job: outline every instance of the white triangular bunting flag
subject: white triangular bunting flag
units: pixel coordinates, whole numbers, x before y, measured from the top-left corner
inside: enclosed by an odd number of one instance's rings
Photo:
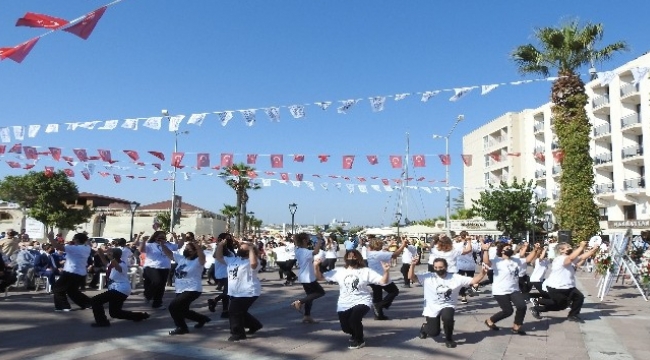
[[[204,120],[207,115],[207,113],[200,113],[198,114],[191,114],[187,122],[188,124],[193,125],[201,126]]]
[[[633,84],[636,85],[643,79],[650,69],[650,68],[646,67],[635,67],[631,69],[632,74],[634,79]]]
[[[29,138],[33,138],[36,137],[36,136],[39,131],[41,127],[41,125],[29,125],[28,128],[28,136]]]
[[[314,183],[310,181],[304,181],[305,185],[310,189],[313,191],[315,190],[314,185]]]
[[[119,123],[119,120],[107,120],[102,127],[98,128],[98,130],[112,130],[116,128]]]
[[[428,102],[428,100],[439,93],[441,92],[438,90],[434,90],[436,91],[424,91],[426,92],[422,93],[421,102]]]
[[[343,184],[339,183],[335,183],[334,186],[339,190],[341,190],[341,185]]]
[[[275,122],[279,122],[280,120],[280,112],[278,107],[268,107],[270,108],[265,108],[264,111],[271,121]]]
[[[346,186],[348,189],[349,193],[354,193],[355,188],[354,184],[346,184]]]
[[[292,116],[296,119],[305,117],[305,110],[303,105],[291,105],[289,108],[289,110]]]
[[[264,179],[260,179],[262,180],[262,184],[264,187],[268,187],[271,186],[271,179],[266,178],[262,178]]]
[[[138,121],[139,119],[132,118],[130,119],[125,119],[121,127],[127,129],[137,130],[138,126]]]
[[[177,132],[179,129],[180,125],[182,121],[185,117],[184,115],[177,115],[169,117],[169,123],[168,130],[171,132]]]
[[[369,186],[374,190],[378,192],[381,192],[381,189],[379,185],[374,184]]]
[[[26,129],[22,126],[13,126],[13,128],[14,138],[17,140],[24,140],[25,130]]]
[[[191,180],[189,174],[187,172],[183,172],[183,177],[185,181],[189,181]]]
[[[488,85],[482,85],[481,88],[481,95],[485,95],[487,94],[498,87],[500,85],[498,84],[490,84]]]
[[[57,133],[59,130],[59,124],[48,124],[45,131],[47,133]]]
[[[328,183],[320,183],[321,188],[325,189],[323,190],[328,190]]]
[[[358,188],[361,193],[368,193],[367,186],[365,185],[357,185]]]
[[[454,88],[454,90],[455,94],[448,100],[450,101],[456,101],[466,95],[476,87],[464,87],[462,88]]]
[[[408,95],[409,97],[410,93],[402,93],[394,95],[394,99],[395,101],[399,101],[405,99]]]
[[[146,119],[142,126],[152,129],[156,130],[160,130],[160,129],[162,125],[162,117],[148,117],[150,118]]]
[[[422,187],[422,186],[419,188],[426,192],[430,194],[431,194],[431,189],[428,187]]]
[[[94,128],[100,121],[87,121],[89,122],[84,122],[79,124],[79,127],[90,130],[93,130]]]
[[[0,141],[4,142],[2,143],[7,143],[11,142],[11,140],[10,129],[6,127],[2,127],[1,129],[0,127]]]
[[[221,125],[224,126],[226,126],[229,121],[233,118],[233,112],[231,111],[225,111],[223,112],[216,112],[215,114],[219,117]]]
[[[387,97],[381,96],[376,97],[370,98],[371,107],[373,112],[379,112],[384,110],[384,106],[386,98]]]
[[[300,187],[300,181],[291,180],[291,184],[295,187]]]
[[[441,191],[439,187],[434,187],[434,189],[438,192],[440,192]]]
[[[67,126],[66,130],[71,131],[76,131],[76,130],[80,125],[82,123],[78,122],[73,122],[75,123],[65,123]]]
[[[85,167],[91,175],[94,174],[95,168],[95,164],[93,163],[87,163],[86,162]]]
[[[341,114],[346,114],[350,109],[353,106],[359,101],[355,99],[351,99],[347,100],[340,100],[339,102],[343,103],[341,104],[343,105],[337,108],[337,112]]]
[[[383,186],[384,190],[384,191],[391,192],[393,191],[393,188],[389,185],[385,185]]]
[[[253,126],[255,122],[255,115],[256,109],[250,109],[246,110],[239,110],[239,111],[242,115],[245,121],[247,126]]]
[[[315,104],[321,108],[322,110],[326,110],[332,103],[331,101],[325,101],[323,102],[317,102],[313,103]]]

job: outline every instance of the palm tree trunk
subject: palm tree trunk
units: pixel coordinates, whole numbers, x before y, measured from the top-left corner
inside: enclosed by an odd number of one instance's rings
[[[247,202],[249,198],[247,193],[244,189],[242,196],[241,212],[244,219],[246,219]],[[244,224],[243,228],[243,232],[245,233],[247,226],[247,221],[245,221]]]
[[[237,209],[238,211],[236,215],[236,232],[237,236],[241,236],[242,222],[242,214],[241,210],[242,206],[242,195],[243,191],[239,189],[237,191]]]

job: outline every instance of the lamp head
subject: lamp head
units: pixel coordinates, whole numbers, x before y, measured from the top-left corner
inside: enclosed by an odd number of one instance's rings
[[[169,113],[167,109],[163,109],[161,112],[163,116],[169,116]]]
[[[464,116],[465,115],[462,114],[458,115],[457,120],[458,121],[462,121],[464,120]]]

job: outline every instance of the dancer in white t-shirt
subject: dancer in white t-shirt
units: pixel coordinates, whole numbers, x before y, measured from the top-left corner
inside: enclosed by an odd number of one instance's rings
[[[227,264],[215,261],[214,268],[214,276],[217,282],[217,288],[223,289],[221,294],[217,295],[214,299],[208,299],[208,308],[210,312],[215,312],[217,304],[221,301],[223,306],[222,309],[221,318],[229,318],[229,314],[228,310],[229,306],[228,283]],[[225,241],[225,245],[223,251],[223,256],[228,257],[234,257],[235,255],[234,240],[231,234],[227,233],[220,233],[217,238],[218,244]],[[213,255],[212,253],[214,259],[216,260],[217,251],[216,246]]]
[[[297,277],[297,281],[301,283],[306,294],[304,298],[292,302],[291,306],[304,315],[302,322],[311,324],[315,322],[311,315],[311,310],[313,301],[325,295],[325,292],[320,284],[317,282],[314,267],[314,256],[319,253],[320,248],[323,241],[322,234],[317,235],[318,240],[315,245],[313,250],[307,249],[310,242],[310,235],[306,233],[294,234],[295,254],[299,267],[299,271]]]
[[[151,301],[153,309],[165,310],[162,301],[171,266],[171,259],[164,254],[162,248],[163,243],[170,251],[175,251],[183,247],[184,241],[183,236],[174,244],[167,242],[167,237],[165,231],[155,231],[147,241],[141,241],[139,252],[145,253],[145,261],[143,265],[143,276],[144,296],[147,303]]]
[[[420,338],[434,337],[440,334],[442,319],[445,338],[446,347],[450,348],[457,347],[452,337],[454,326],[455,305],[458,299],[459,293],[462,288],[470,286],[478,286],[478,284],[485,275],[486,270],[482,269],[480,273],[471,278],[457,274],[447,272],[447,261],[442,258],[434,259],[433,266],[435,271],[422,274],[415,274],[415,270],[418,260],[414,258],[410,266],[408,276],[414,281],[418,281],[423,287],[425,304],[423,312],[423,316],[425,316],[426,323],[422,324],[420,331]]]
[[[391,266],[389,262],[382,263],[383,272],[383,276],[371,269],[364,266],[362,256],[358,250],[348,250],[345,255],[345,267],[341,268],[340,267],[322,274],[317,266],[315,267],[317,279],[337,282],[340,287],[340,291],[337,306],[337,310],[340,323],[343,332],[351,335],[348,348],[351,349],[357,349],[365,346],[362,318],[368,313],[372,304],[372,296],[368,289],[369,284],[382,285],[389,283],[389,273]]]
[[[189,332],[185,318],[196,322],[194,327],[198,329],[203,327],[208,322],[212,320],[208,317],[189,309],[193,301],[199,298],[202,292],[202,275],[205,262],[205,256],[203,251],[197,243],[193,242],[188,242],[182,251],[172,251],[168,248],[166,243],[161,243],[162,252],[171,260],[172,258],[177,264],[174,271],[174,279],[176,296],[169,304],[169,311],[176,327],[174,330],[169,331],[169,335],[181,335]]]
[[[399,290],[395,284],[389,279],[386,285],[369,284],[373,292],[373,307],[375,320],[388,320],[389,318],[385,316],[383,310],[389,308],[394,300],[399,295]],[[408,242],[403,240],[401,244],[394,252],[390,251],[382,251],[383,245],[383,241],[379,239],[371,239],[367,255],[368,267],[378,273],[382,272],[383,263],[390,263],[400,255],[406,247]],[[397,246],[396,242],[394,239],[389,246]],[[386,296],[382,298],[384,290],[387,292]]]
[[[52,244],[57,250],[65,250],[66,257],[62,272],[58,280],[53,284],[52,288],[55,311],[59,312],[63,311],[65,312],[70,311],[70,304],[67,299],[68,295],[72,301],[83,309],[91,307],[90,298],[80,291],[80,287],[85,284],[87,273],[87,264],[91,249],[87,244],[88,238],[87,234],[83,233],[77,233],[73,236],[72,243],[66,245],[55,243]]]

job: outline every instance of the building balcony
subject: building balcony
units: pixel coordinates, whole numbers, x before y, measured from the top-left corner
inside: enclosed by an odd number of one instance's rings
[[[620,92],[621,100],[623,101],[628,100],[636,100],[633,98],[637,98],[640,96],[639,91],[639,84],[633,85],[635,84],[625,83],[620,87]]]
[[[626,129],[626,128],[641,124],[641,119],[640,114],[636,113],[632,113],[621,118],[621,127],[622,129]]]
[[[592,101],[592,108],[594,112],[601,110],[609,109],[609,104],[610,102],[608,94],[604,94],[606,95],[602,95],[595,97]],[[603,111],[601,112],[605,112],[607,111]]]
[[[622,154],[622,159],[624,160],[639,156],[643,156],[643,147],[637,144],[636,144],[634,145],[633,145],[622,148],[621,152]]]
[[[611,125],[608,123],[594,127],[593,132],[594,137],[598,137],[607,135],[611,135]]]
[[[605,183],[596,185],[595,189],[595,193],[596,195],[605,196],[609,194],[613,196],[614,190],[614,183],[612,182],[608,182],[610,183]]]
[[[557,176],[561,174],[562,170],[561,166],[559,165],[554,165],[552,169],[552,174],[553,176]]]
[[[534,148],[534,153],[544,153],[545,151],[545,147],[542,145],[538,146]]]
[[[610,152],[604,152],[606,153],[601,153],[597,155],[593,158],[594,166],[605,165],[611,165],[612,163],[612,153]]]
[[[560,196],[560,190],[553,190],[552,193],[552,199],[555,201],[559,200]]]
[[[555,142],[552,142],[551,147],[552,150],[555,150],[559,148],[559,143],[557,141],[553,141]]]
[[[534,133],[543,132],[544,128],[544,123],[542,122],[536,122],[534,126]]]
[[[645,189],[645,181],[643,177],[639,177],[639,178],[626,179],[624,182],[624,190],[629,191],[629,190],[640,189]]]
[[[535,178],[541,178],[546,177],[546,170],[540,169],[542,170],[539,170],[535,171]]]

